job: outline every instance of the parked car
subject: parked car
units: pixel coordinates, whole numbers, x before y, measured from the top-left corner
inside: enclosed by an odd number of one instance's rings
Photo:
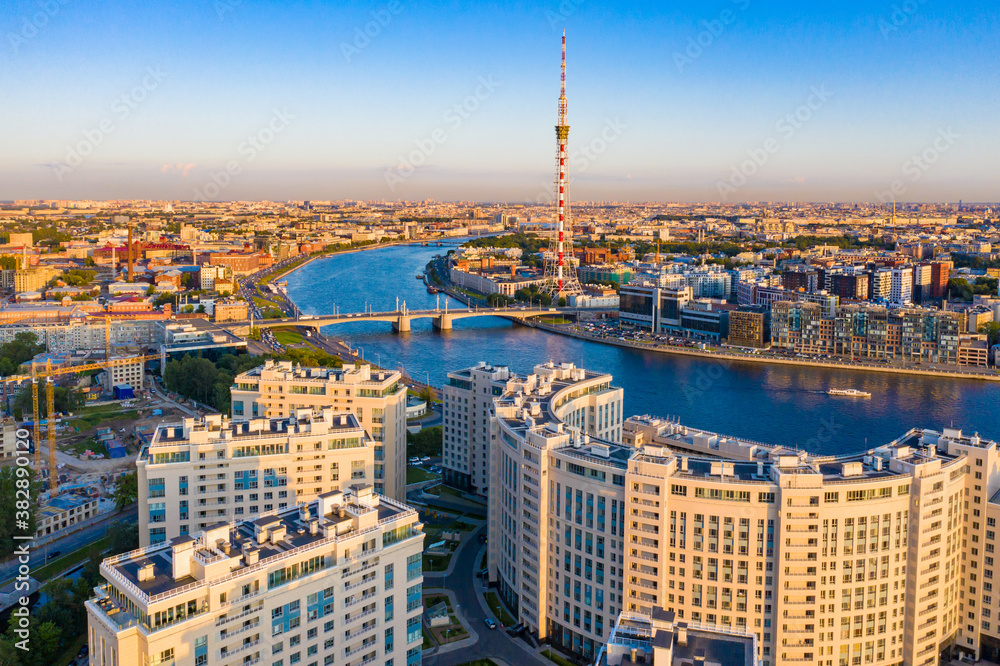
[[[487,627],[491,630],[495,630],[497,627],[497,623],[491,618],[486,617],[488,618],[485,618],[485,623]]]

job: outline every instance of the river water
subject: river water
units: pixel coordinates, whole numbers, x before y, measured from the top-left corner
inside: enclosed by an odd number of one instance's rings
[[[525,373],[540,361],[570,361],[589,369],[610,373],[625,392],[625,413],[677,417],[683,424],[763,442],[793,446],[823,454],[846,453],[885,444],[913,427],[958,427],[994,439],[1000,438],[1000,385],[985,382],[819,368],[731,362],[641,352],[547,333],[491,317],[455,321],[453,332],[434,332],[430,319],[413,321],[411,334],[395,335],[388,323],[369,322],[325,327],[324,335],[340,337],[363,350],[366,358],[392,368],[403,366],[417,379],[429,378],[431,384],[442,385],[448,372],[484,361]],[[350,312],[395,310],[397,297],[411,310],[434,308],[439,300],[414,278],[435,254],[441,254],[458,245],[446,243],[444,247],[400,246],[319,259],[287,277],[289,295],[305,314]],[[827,396],[829,387],[855,388],[872,393],[871,400]],[[451,300],[449,308],[465,307]]]

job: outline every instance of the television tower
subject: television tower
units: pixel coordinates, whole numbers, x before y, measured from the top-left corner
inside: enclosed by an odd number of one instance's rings
[[[571,229],[567,204],[568,186],[566,177],[567,145],[570,127],[567,121],[566,73],[566,38],[564,29],[562,39],[561,90],[558,113],[558,122],[556,126],[557,150],[555,187],[557,222],[557,234],[546,261],[545,272],[547,290],[555,298],[568,294],[581,294],[582,289],[571,266],[566,264],[565,256],[571,253],[572,241],[567,238],[567,229]]]

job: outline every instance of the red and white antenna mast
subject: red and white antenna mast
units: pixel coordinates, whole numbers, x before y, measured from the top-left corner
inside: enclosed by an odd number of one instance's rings
[[[557,294],[562,295],[564,286],[564,248],[566,216],[566,166],[568,137],[570,128],[567,122],[566,71],[566,36],[564,28],[562,40],[561,83],[561,92],[559,102],[558,123],[556,129],[558,152],[556,187],[557,187],[557,232],[558,236],[557,257]]]

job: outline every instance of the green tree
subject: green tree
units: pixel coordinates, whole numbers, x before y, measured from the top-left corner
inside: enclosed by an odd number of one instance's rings
[[[155,294],[156,290],[155,285],[151,284],[146,290],[145,294],[147,295],[145,296],[152,296]]]
[[[440,456],[442,452],[443,434],[443,426],[436,426],[429,428],[424,428],[420,432],[415,434],[407,432],[407,451],[410,456],[423,457],[435,457]]]
[[[428,405],[429,409],[436,397],[435,391],[433,387],[429,386],[424,386],[418,394],[418,397]]]
[[[45,345],[39,342],[37,335],[31,332],[21,332],[16,335],[14,339],[7,343],[0,344],[0,376],[8,376],[16,373],[22,364],[29,361],[37,355],[45,351]]]
[[[66,387],[55,386],[54,391],[54,405],[57,413],[66,413],[75,412],[82,408],[85,402],[85,398],[82,392]],[[30,414],[33,408],[30,385],[25,385],[19,393],[15,396],[13,404],[14,415],[18,418],[25,418],[25,414]],[[44,388],[41,384],[41,379],[39,389],[39,413],[41,420],[49,417],[48,413],[47,402],[44,398]]]
[[[981,325],[978,332],[987,335],[989,345],[994,345],[1000,343],[1000,322],[988,322],[988,323]]]
[[[109,525],[105,533],[109,543],[109,555],[114,555],[129,552],[139,547],[139,539],[138,524],[121,521],[115,521]]]
[[[36,521],[37,498],[39,490],[35,478],[35,471],[26,466],[9,465],[0,468],[0,507],[5,507],[0,513],[0,557],[4,557],[14,552],[18,542],[13,538],[18,535],[33,534],[37,528]],[[18,511],[27,511],[28,515],[27,527],[18,527],[18,521],[22,519],[18,515]],[[19,497],[18,490],[26,490],[29,499],[25,500],[22,493]]]
[[[567,305],[567,300],[565,296],[560,296],[559,300],[558,301],[558,306],[561,307],[566,307]]]
[[[90,256],[89,256],[85,258],[84,265],[87,267],[96,267],[96,263],[94,259]]]
[[[116,506],[120,512],[138,499],[138,481],[136,472],[132,472],[121,477],[115,487],[113,495]]]

